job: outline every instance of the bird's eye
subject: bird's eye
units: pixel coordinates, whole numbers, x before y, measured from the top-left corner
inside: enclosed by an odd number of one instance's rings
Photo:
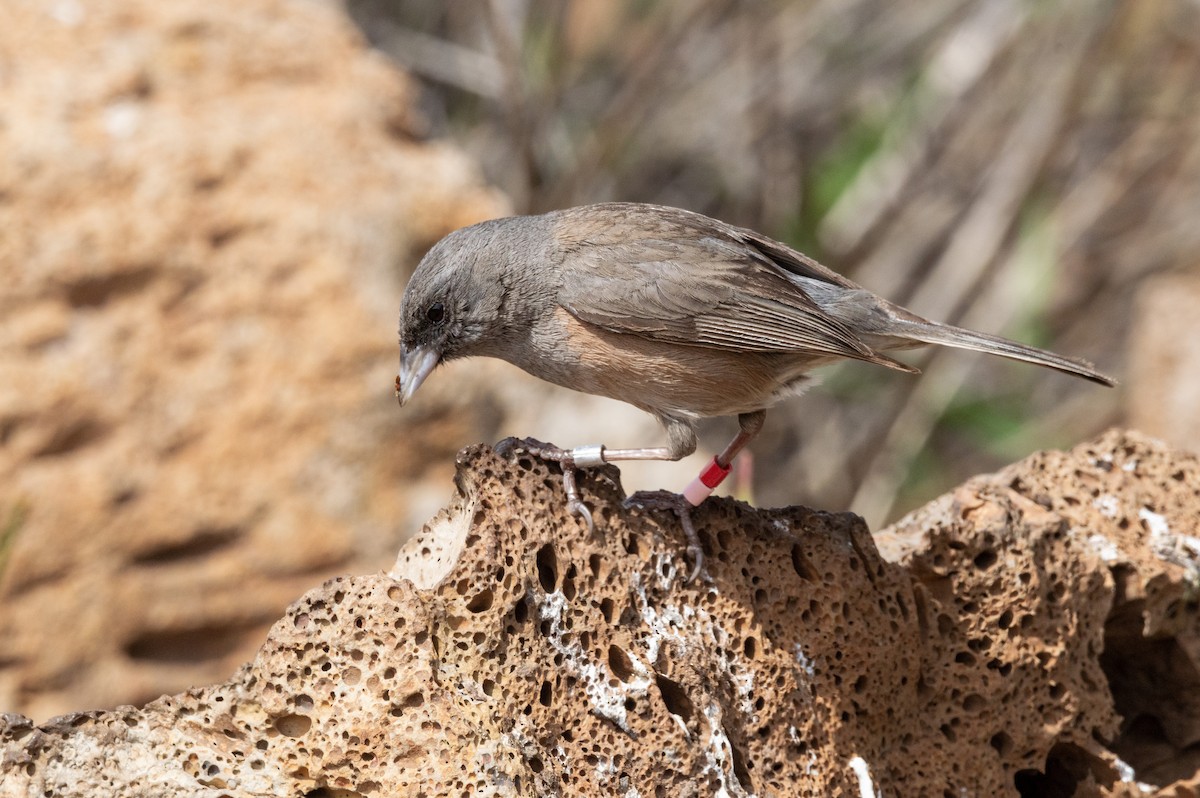
[[[429,321],[436,323],[441,321],[444,317],[445,313],[443,304],[441,302],[430,305],[426,312],[426,316]]]

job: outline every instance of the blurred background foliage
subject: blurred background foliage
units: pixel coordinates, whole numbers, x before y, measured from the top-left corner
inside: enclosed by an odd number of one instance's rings
[[[918,313],[1086,357],[1121,378],[1135,290],[1151,274],[1195,269],[1200,223],[1200,4],[1167,0],[1120,2],[968,0],[798,2],[727,0],[499,0],[489,3],[444,3],[437,0],[347,0],[348,10],[373,44],[423,81],[422,111],[429,136],[449,136],[471,151],[522,213],[615,198],[687,207],[779,238]],[[914,358],[926,375],[917,379],[855,364],[827,370],[823,386],[773,413],[756,451],[755,490],[758,502],[855,509],[875,525],[975,474],[1042,448],[1068,446],[1122,419],[1122,393],[1022,365],[962,353],[929,351]],[[714,422],[703,445],[718,447],[730,427]]]

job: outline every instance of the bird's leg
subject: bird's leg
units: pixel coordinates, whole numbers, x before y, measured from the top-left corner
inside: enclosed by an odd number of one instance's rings
[[[693,453],[697,447],[697,438],[692,422],[668,417],[659,417],[667,432],[668,445],[664,447],[625,449],[612,449],[601,447],[600,455],[605,462],[641,460],[677,461]]]
[[[646,508],[668,509],[673,511],[679,519],[688,543],[687,550],[693,561],[693,567],[687,582],[695,581],[703,568],[704,558],[703,548],[691,516],[691,510],[703,502],[730,473],[733,460],[761,431],[765,418],[765,410],[739,415],[740,431],[734,438],[692,482],[679,494],[666,491],[636,493],[625,501],[627,505],[634,504]],[[655,450],[616,450],[612,452],[605,451],[606,460],[625,451],[642,452]],[[695,450],[695,437],[692,433],[691,448],[685,455]],[[679,460],[682,455],[671,458],[653,458]],[[651,459],[644,457],[628,457],[627,459]]]
[[[739,414],[740,431],[722,452],[715,456],[713,460],[684,490],[682,494],[691,506],[699,506],[730,473],[734,458],[761,432],[765,419],[765,409],[749,413]]]

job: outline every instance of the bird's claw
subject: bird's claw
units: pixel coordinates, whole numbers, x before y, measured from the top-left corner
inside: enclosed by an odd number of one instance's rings
[[[567,509],[571,514],[582,518],[587,526],[589,534],[594,533],[595,529],[592,514],[582,500],[579,493],[576,479],[577,470],[572,453],[568,450],[563,452],[564,456],[559,460],[563,475],[563,483],[567,501]]]
[[[693,564],[692,568],[684,584],[694,583],[703,571],[705,557],[702,545],[691,516],[692,506],[683,495],[666,491],[655,491],[651,492],[638,492],[628,497],[624,503],[625,508],[635,507],[646,509],[663,509],[672,511],[679,518],[687,543],[686,551]]]
[[[559,467],[563,469],[563,491],[566,495],[566,510],[572,515],[583,518],[583,522],[588,524],[588,535],[593,534],[596,529],[596,525],[592,518],[592,512],[580,497],[580,487],[575,479],[579,469],[575,462],[575,453],[568,449],[558,449],[563,454],[558,457]]]
[[[703,569],[704,563],[704,555],[702,547],[698,540],[694,543],[689,543],[686,550],[693,562],[693,566],[691,571],[686,579],[684,584],[689,585],[695,582],[699,577]]]
[[[514,439],[506,439],[495,445],[494,450],[507,457],[519,447],[535,457],[558,463],[562,471],[563,485],[567,501],[567,510],[571,515],[581,518],[586,524],[589,534],[594,533],[595,527],[592,513],[582,500],[577,483],[577,472],[579,468],[576,464],[573,450],[563,449],[559,447],[529,439],[518,441]]]
[[[587,506],[580,499],[576,498],[574,499],[568,499],[567,508],[570,513],[583,519],[587,526],[589,534],[595,533],[595,527],[592,515]]]

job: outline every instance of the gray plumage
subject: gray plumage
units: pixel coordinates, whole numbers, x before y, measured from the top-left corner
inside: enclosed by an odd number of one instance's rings
[[[694,451],[697,418],[757,413],[803,387],[808,370],[837,360],[854,359],[908,372],[915,371],[885,353],[930,343],[965,348],[1049,367],[1107,385],[1115,383],[1088,363],[985,334],[931,322],[877,296],[782,243],[695,213],[667,207],[630,203],[605,203],[532,216],[493,220],[451,233],[431,249],[414,273],[402,301],[399,332],[403,355],[397,396],[404,403],[439,362],[478,355],[502,358],[545,380],[573,389],[623,400],[657,416],[668,429],[670,460]]]

